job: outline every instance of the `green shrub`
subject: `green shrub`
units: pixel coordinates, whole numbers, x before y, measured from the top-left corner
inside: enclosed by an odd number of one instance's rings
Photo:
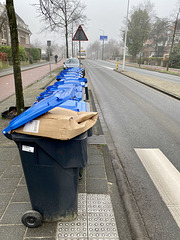
[[[36,61],[41,59],[41,49],[37,48],[26,48],[26,52],[28,53],[29,59],[31,55],[32,58],[34,58],[32,59]]]
[[[20,46],[19,49],[20,60],[23,61],[27,61],[28,57],[27,59],[27,54],[24,47]]]
[[[2,52],[7,53],[8,57],[8,60],[11,61],[12,57],[12,55],[11,46],[8,46],[0,45],[0,52]],[[26,61],[27,59],[27,55],[24,47],[20,46],[19,45],[19,49],[20,61]]]
[[[11,59],[12,57],[11,47],[9,46],[0,45],[0,52],[7,53],[8,57],[8,59]]]
[[[161,65],[161,61],[164,59],[161,57],[150,57],[149,60],[150,65],[151,63],[155,63],[155,65],[160,66]]]
[[[173,50],[171,56],[170,63],[171,67],[178,68],[180,67],[180,44],[179,44],[175,46],[174,45]]]

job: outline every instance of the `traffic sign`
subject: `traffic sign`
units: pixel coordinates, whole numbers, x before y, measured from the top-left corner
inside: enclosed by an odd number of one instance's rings
[[[107,41],[108,40],[108,36],[100,35],[100,40]]]
[[[71,39],[74,41],[88,41],[88,39],[81,25],[80,24],[73,38]]]

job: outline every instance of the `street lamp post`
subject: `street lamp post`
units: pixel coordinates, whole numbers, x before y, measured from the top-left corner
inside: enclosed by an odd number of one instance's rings
[[[50,55],[50,51],[51,41],[49,40],[47,41],[48,51],[48,56],[49,60],[50,72],[50,76],[51,74],[51,68]]]
[[[126,24],[125,37],[124,46],[123,61],[122,69],[123,71],[125,67],[125,63],[126,51],[126,47],[127,37],[128,25],[128,21],[129,7],[129,0],[128,1],[127,9]]]

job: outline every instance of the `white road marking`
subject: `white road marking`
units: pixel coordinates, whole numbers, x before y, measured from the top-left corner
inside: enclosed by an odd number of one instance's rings
[[[168,208],[175,220],[178,226],[180,227],[180,173],[166,157],[159,149],[135,149],[136,152],[155,185],[159,192],[163,200],[166,204]]]
[[[113,70],[114,68],[106,66],[100,65],[103,67],[108,69]]]
[[[103,67],[108,69],[113,70],[115,67],[114,68],[103,65],[102,66],[99,62],[98,64],[94,64],[94,68],[99,68]]]

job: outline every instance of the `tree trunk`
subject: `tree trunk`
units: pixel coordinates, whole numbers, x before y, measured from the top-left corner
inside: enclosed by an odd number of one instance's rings
[[[68,47],[68,27],[66,22],[65,32],[66,31],[65,35],[66,37],[66,57],[69,58]]]
[[[166,68],[167,72],[169,69],[170,64],[171,66],[171,56],[173,48],[175,35],[176,33],[176,29],[178,21],[179,11],[180,13],[180,8],[179,8],[176,19],[174,28],[172,41],[170,50],[169,55],[169,57]]]
[[[16,17],[14,7],[13,0],[6,0],[6,6],[9,23],[10,32],[11,40],[12,57],[13,63],[14,78],[15,84],[16,103],[17,113],[18,115],[24,111],[24,102],[23,91],[21,73],[20,63],[19,52],[19,48],[18,35],[17,28]]]

